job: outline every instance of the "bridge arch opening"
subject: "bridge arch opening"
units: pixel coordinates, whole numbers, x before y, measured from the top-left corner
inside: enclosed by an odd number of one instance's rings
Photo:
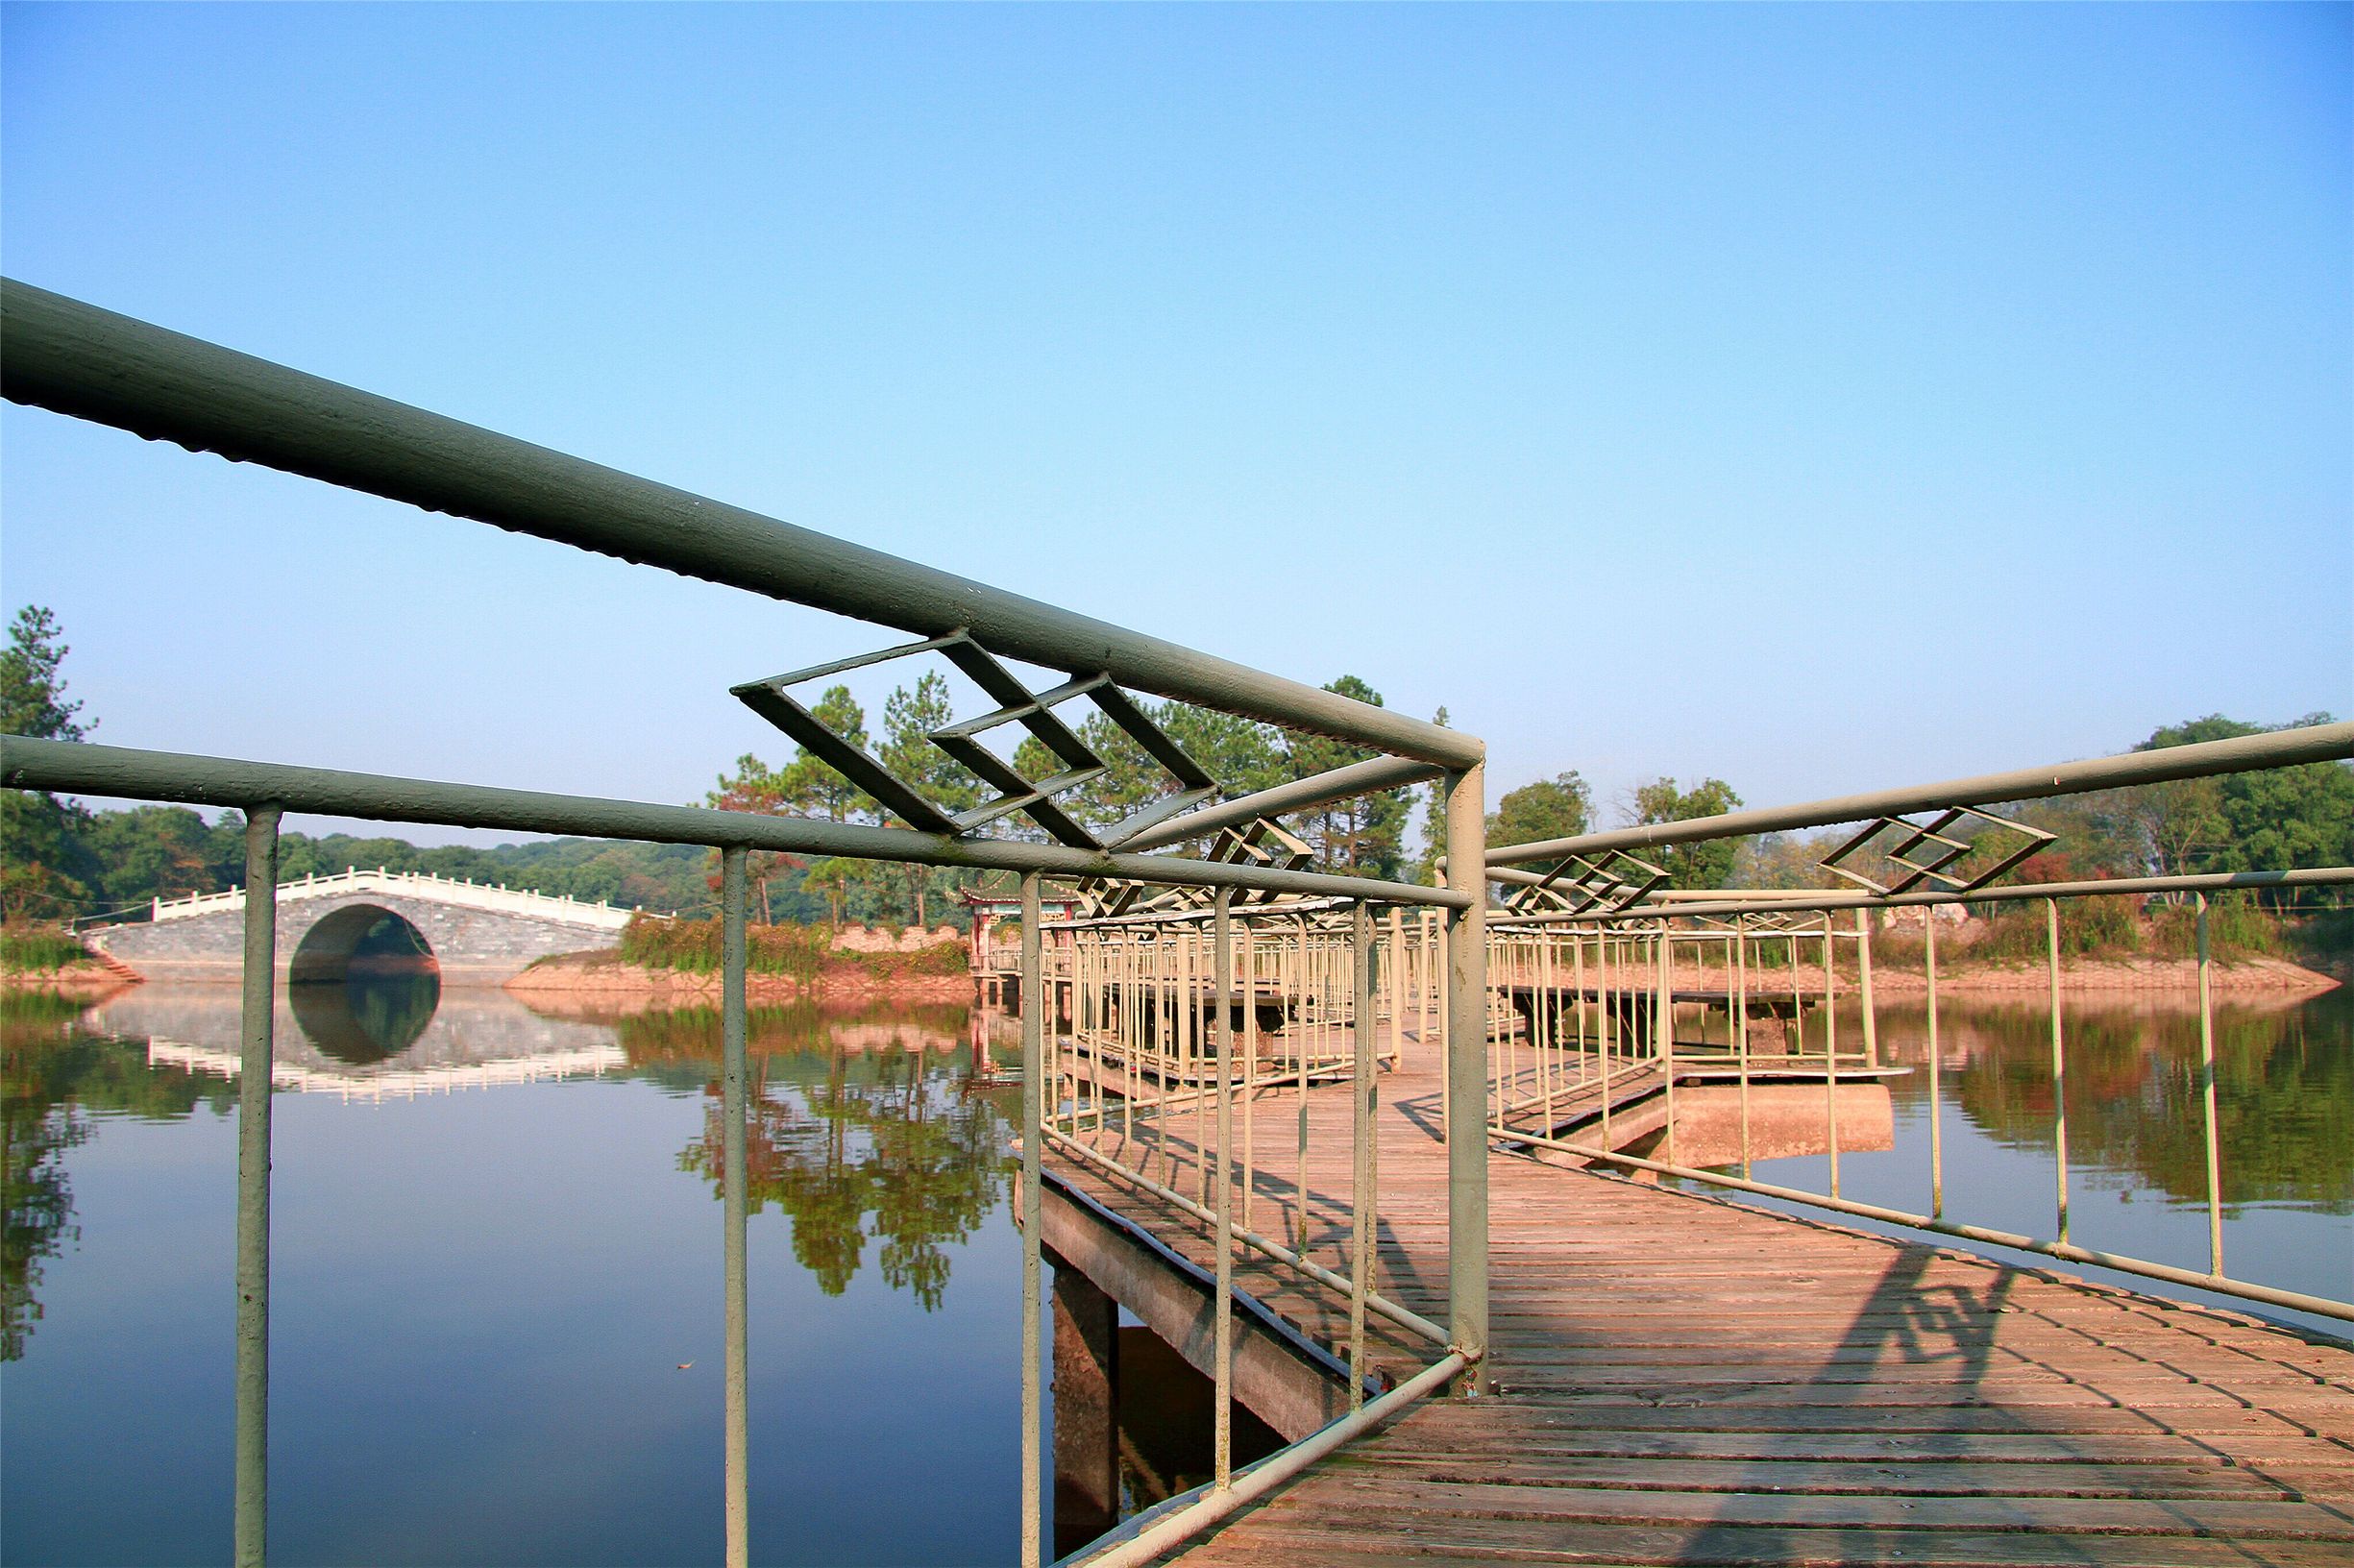
[[[352,904],[328,913],[303,935],[289,962],[289,984],[338,983],[358,976],[438,974],[439,966],[429,943],[416,926],[393,911],[373,904]]]
[[[324,1053],[347,1064],[367,1065],[384,1061],[410,1047],[422,1034],[438,1008],[439,965],[424,933],[398,914],[377,905],[354,904],[332,911],[310,927],[299,942],[289,963],[289,1000],[301,1030]]]

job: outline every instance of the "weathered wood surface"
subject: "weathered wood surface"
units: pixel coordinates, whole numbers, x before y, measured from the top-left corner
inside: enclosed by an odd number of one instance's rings
[[[1498,1153],[1490,1160],[1494,1396],[1426,1402],[1174,1556],[1190,1564],[1538,1562],[1741,1565],[1835,1563],[2345,1568],[2354,1562],[2354,1352],[2300,1338],[2240,1313],[2193,1307]],[[1445,1322],[1445,1193],[1435,1062],[1410,1041],[1406,1068],[1382,1078],[1380,1287],[1405,1306]],[[1312,1257],[1346,1272],[1350,1089],[1312,1088],[1305,1228]],[[1254,1227],[1287,1240],[1301,1222],[1296,1093],[1271,1090],[1251,1105]],[[1325,1345],[1345,1351],[1347,1305],[1282,1265],[1246,1255],[1237,1283]],[[1050,1151],[1049,1172],[1115,1206],[1206,1265],[1213,1251],[1197,1220],[1083,1162]],[[1165,1137],[1088,1136],[1189,1195],[1212,1196],[1195,1156],[1196,1113],[1176,1108]],[[1436,1355],[1418,1337],[1371,1318],[1369,1358],[1384,1382],[1398,1381]]]

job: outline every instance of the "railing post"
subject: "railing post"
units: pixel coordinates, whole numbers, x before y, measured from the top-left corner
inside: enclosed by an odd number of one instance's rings
[[[1878,1067],[1876,1023],[1871,935],[1872,913],[1859,908],[1855,914],[1858,953],[1859,991],[1866,1066],[1871,1068]],[[1925,919],[1930,913],[1925,909]]]
[[[1042,950],[1040,875],[1029,871],[1020,879],[1021,921],[1020,1012],[1023,1048],[1021,1196],[1023,1230],[1022,1277],[1023,1292],[1021,1394],[1022,1440],[1021,1568],[1042,1568],[1042,1419],[1041,1379],[1042,1329],[1042,1131],[1044,1074],[1043,988],[1041,982]]]
[[[1353,1148],[1349,1339],[1350,1409],[1356,1411],[1363,1403],[1365,1304],[1374,1278],[1378,1218],[1375,1196],[1377,1170],[1378,1054],[1372,1038],[1373,971],[1372,930],[1369,908],[1361,900],[1352,905],[1354,977]]]
[[[2219,1167],[2211,983],[2210,906],[2204,893],[2196,894],[2196,946],[2200,1041],[2200,1071],[2204,1116],[2204,1139],[2209,1228],[2210,1274],[2219,1278],[2223,1275],[2222,1218],[2219,1204]]]
[[[747,851],[741,847],[723,848],[723,1276],[725,1352],[724,1457],[725,1561],[728,1568],[748,1568],[748,1343],[746,1255],[748,1246],[746,941],[747,898]]]
[[[1664,1159],[1672,1163],[1676,1159],[1675,1058],[1675,1023],[1672,992],[1672,919],[1663,918],[1659,923],[1656,961],[1655,968],[1654,1053],[1661,1067],[1666,1122],[1663,1132]]]
[[[2053,1093],[2057,1240],[2065,1246],[2070,1240],[2069,1166],[2064,1029],[2062,1017],[2058,913],[2057,898],[2046,898]]]
[[[1233,989],[1230,919],[1231,890],[1221,887],[1214,892],[1212,981],[1215,1011],[1214,1039],[1217,1107],[1215,1121],[1216,1244],[1216,1294],[1214,1357],[1214,1484],[1221,1491],[1232,1484],[1233,1289],[1233,1192],[1231,1156],[1233,1113],[1231,992]]]
[[[1741,1173],[1744,1180],[1752,1178],[1751,1077],[1747,1010],[1748,992],[1746,963],[1746,917],[1734,917],[1733,944],[1736,1001],[1732,1016],[1739,1075],[1740,1142]]]
[[[236,1319],[233,1557],[239,1568],[257,1568],[266,1560],[271,1102],[274,1071],[275,896],[282,808],[274,802],[248,807],[246,821],[246,882],[239,1093]]]
[[[1837,1114],[1836,1041],[1836,1013],[1833,924],[1831,916],[1827,911],[1823,914],[1823,948],[1826,1016],[1825,1023],[1826,1077],[1826,1106],[1828,1194],[1835,1199],[1840,1194],[1839,1139]]]
[[[1485,845],[1484,768],[1477,766],[1446,776],[1446,844],[1449,886],[1470,897],[1470,906],[1447,912],[1447,1018],[1446,1048],[1450,1333],[1453,1346],[1472,1362],[1463,1383],[1467,1392],[1484,1392],[1490,1381],[1484,1358],[1488,1344],[1487,992],[1485,973]]]
[[[1942,1146],[1942,1105],[1937,981],[1936,910],[1925,909],[1925,967],[1926,985],[1926,1027],[1931,1179],[1931,1218],[1942,1223],[1944,1216],[1944,1194]]]

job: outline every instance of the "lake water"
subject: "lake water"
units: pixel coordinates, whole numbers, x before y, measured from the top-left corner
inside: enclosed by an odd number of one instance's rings
[[[270,1539],[273,1560],[290,1563],[658,1563],[716,1561],[722,1553],[722,1230],[716,1184],[718,1021],[711,1013],[602,1022],[541,1018],[500,993],[450,992],[421,1023],[412,997],[278,1019],[283,1063],[306,1089],[275,1099]],[[978,1068],[963,1007],[829,1017],[806,1008],[753,1016],[750,1493],[756,1559],[775,1563],[1006,1562],[1018,1555],[1019,1239],[1005,1212],[1008,1090]],[[18,997],[7,1004],[9,1348],[0,1550],[10,1563],[176,1563],[227,1559],[231,1536],[235,992],[149,987],[84,1015]]]
[[[2222,1003],[2216,1008],[2217,1137],[2226,1273],[2254,1283],[2342,1300],[2354,1299],[2354,995],[2341,990],[2301,1005]],[[2203,1272],[2208,1266],[2208,1200],[2197,1012],[2181,998],[2065,1004],[2071,1239],[2078,1245]],[[2044,1004],[1944,1001],[1939,1016],[1941,1129],[1947,1219],[2049,1239],[2057,1233],[2050,1018]],[[1930,1207],[1930,1102],[1925,1006],[1916,999],[1877,1007],[1877,1032],[1882,1061],[1913,1069],[1891,1080],[1876,1150],[1841,1147],[1840,1194],[1848,1199],[1926,1213]],[[2350,1333],[2346,1323],[2099,1270],[2105,1282],[2253,1311],[2340,1335]],[[1820,1153],[1753,1161],[1755,1179],[1817,1192],[1827,1190],[1828,1160]],[[1837,1021],[1844,1049],[1861,1040],[1861,1014],[1850,1004]],[[1737,1175],[1719,1148],[1700,1163]],[[1746,1200],[1802,1213],[1822,1213],[1765,1199]],[[2000,1254],[2038,1266],[2030,1254]]]
[[[663,1563],[716,1560],[721,1552],[721,1216],[716,1185],[718,1017],[705,1012],[603,1021],[543,1017],[500,993],[392,988],[281,1008],[273,1239],[271,1555],[283,1563]],[[753,1015],[751,1493],[755,1560],[775,1563],[1007,1562],[1018,1527],[1019,1251],[1004,1154],[1017,1092],[976,1046],[965,1008],[825,1014],[807,1007]],[[225,1559],[231,1535],[235,992],[146,986],[94,1010],[19,996],[2,1001],[9,1189],[0,1557],[11,1563],[172,1563]],[[2217,1044],[2228,1263],[2250,1279],[2337,1296],[2354,1291],[2354,1001],[2337,995],[2289,1010],[2221,1009]],[[2126,1008],[2069,1013],[2075,1238],[2203,1268],[2206,1227],[2193,1014]],[[2040,1011],[1949,1005],[1943,1014],[1948,1211],[1953,1218],[2048,1235],[2052,1188],[2048,1036]],[[1842,1191],[1869,1202],[1926,1207],[1927,1082],[1920,1071],[1893,1081],[1890,1148],[1842,1157]],[[1883,1054],[1918,1068],[1926,1051],[1919,1008],[1882,1008]],[[1821,1157],[1759,1161],[1762,1179],[1819,1186]],[[1185,1458],[1152,1464],[1184,1482]]]

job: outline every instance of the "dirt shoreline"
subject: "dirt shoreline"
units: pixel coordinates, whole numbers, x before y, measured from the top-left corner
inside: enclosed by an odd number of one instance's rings
[[[722,978],[719,974],[662,969],[601,959],[598,962],[560,958],[537,965],[503,984],[503,990],[526,1000],[593,1000],[602,1007],[633,1013],[690,1007],[717,1007],[721,1001]],[[964,971],[946,974],[877,970],[862,964],[828,967],[810,981],[774,973],[750,972],[745,979],[748,1006],[809,1000],[850,1001],[865,999],[918,1002],[971,1001],[974,984]]]
[[[42,992],[97,1001],[141,982],[90,961],[78,961],[54,969],[0,969],[0,992]]]

